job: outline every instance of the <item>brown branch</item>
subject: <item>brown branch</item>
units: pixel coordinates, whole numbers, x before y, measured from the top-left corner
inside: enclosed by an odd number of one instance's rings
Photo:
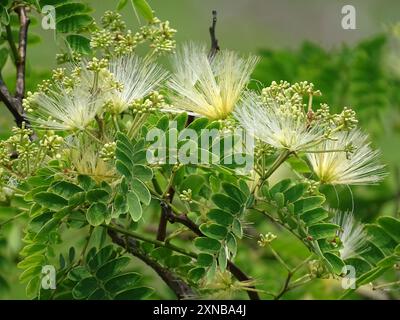
[[[213,19],[212,20],[212,24],[209,30],[211,41],[211,47],[208,57],[209,55],[209,59],[212,59],[220,49],[217,38],[216,37],[216,28],[217,16],[217,12],[218,11],[214,10],[212,12]]]
[[[15,11],[18,15],[20,24],[18,44],[18,50],[16,47],[9,25],[6,29],[7,35],[7,40],[9,43],[13,56],[14,62],[16,66],[16,88],[15,97],[13,97],[0,74],[0,99],[11,113],[15,120],[17,126],[21,127],[24,121],[27,127],[30,127],[30,123],[26,118],[22,103],[25,91],[25,78],[26,56],[27,43],[28,29],[30,21],[27,15],[27,9],[25,6],[21,5],[15,8]],[[34,132],[31,137],[33,141],[36,137]]]
[[[204,236],[204,235],[196,224],[191,220],[185,214],[177,215],[172,214],[167,217],[172,224],[176,222],[181,224],[185,226],[199,236]],[[237,280],[248,282],[252,280],[237,266],[232,262],[229,259],[227,263],[227,268]],[[247,293],[250,299],[255,300],[260,300],[259,294],[255,291],[256,287],[252,286],[249,288],[253,290],[247,290]]]
[[[19,105],[17,100],[12,96],[7,87],[1,75],[0,76],[0,99],[11,113],[13,116],[18,126],[21,126],[24,119],[19,110]]]
[[[170,271],[161,266],[158,262],[151,258],[139,249],[137,240],[129,237],[122,237],[117,234],[114,230],[109,229],[108,232],[113,242],[118,245],[125,248],[130,253],[141,260],[154,270],[168,286],[175,294],[178,299],[183,299],[196,298],[197,294],[193,290],[187,283]]]
[[[25,77],[26,57],[27,43],[28,29],[30,21],[29,17],[27,15],[27,10],[25,6],[20,6],[15,9],[19,17],[20,24],[19,37],[18,53],[17,68],[16,93],[15,95],[17,99],[21,101],[21,104],[24,96],[25,90]]]

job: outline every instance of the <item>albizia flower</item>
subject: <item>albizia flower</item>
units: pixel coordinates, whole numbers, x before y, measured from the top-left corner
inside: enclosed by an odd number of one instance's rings
[[[72,131],[79,130],[83,131],[91,121],[93,121],[101,108],[102,104],[99,100],[94,99],[90,93],[78,87],[71,90],[65,90],[64,88],[56,86],[46,93],[40,92],[36,94],[34,102],[35,106],[32,112],[29,113],[28,118],[32,124],[41,128],[53,130],[70,130]]]
[[[265,102],[258,96],[249,92],[245,96],[234,113],[235,116],[243,127],[257,138],[266,143],[278,149],[286,149],[292,152],[298,152],[315,145],[322,141],[324,137],[324,132],[322,128],[316,124],[309,126],[304,112],[296,105],[292,105],[289,101],[283,105],[276,102]]]
[[[250,76],[254,68],[258,61],[258,57],[250,56],[244,59],[234,52],[225,50],[218,52],[213,58],[209,58],[205,47],[191,43],[184,46],[174,57],[173,63],[174,73],[169,83],[169,87],[173,90],[174,94],[172,97],[173,106],[171,111],[185,111],[206,117],[212,119],[225,119],[233,110],[247,84],[250,80]]]
[[[327,140],[317,147],[315,152],[307,154],[308,159],[316,175],[322,183],[334,185],[342,184],[349,185],[355,185],[376,184],[385,177],[384,166],[378,163],[379,151],[374,151],[370,146],[367,135],[357,129],[349,132],[341,132],[335,135],[336,140]],[[353,151],[350,153],[343,151],[350,146]]]
[[[340,257],[344,260],[357,255],[365,251],[366,241],[368,240],[368,236],[364,229],[364,225],[360,222],[356,220],[351,212],[342,212],[334,209],[334,216],[332,220],[332,223],[339,225],[340,229],[337,234],[341,242],[342,247],[339,251]]]
[[[132,102],[138,99],[142,99],[158,88],[162,82],[166,80],[167,76],[167,72],[157,65],[151,62],[147,59],[143,59],[135,55],[129,55],[116,58],[110,61],[109,70],[112,74],[117,82],[122,86],[121,90],[114,90],[110,99],[114,105],[115,113],[120,113],[126,110]]]

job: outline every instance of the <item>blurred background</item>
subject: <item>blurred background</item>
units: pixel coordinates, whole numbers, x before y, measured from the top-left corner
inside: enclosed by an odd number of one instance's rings
[[[381,148],[383,161],[387,164],[388,178],[379,186],[353,188],[351,193],[348,188],[324,190],[335,207],[350,211],[354,206],[354,213],[365,222],[371,221],[379,215],[399,215],[400,191],[400,45],[399,39],[400,5],[399,0],[353,0],[349,1],[335,0],[250,0],[246,1],[234,0],[148,0],[160,19],[170,21],[172,27],[177,29],[176,39],[178,44],[187,41],[210,43],[208,29],[211,23],[211,10],[218,10],[217,36],[220,47],[258,55],[262,58],[253,75],[252,88],[258,88],[268,85],[274,80],[301,81],[311,81],[324,95],[315,101],[328,103],[335,112],[346,106],[354,108],[359,115],[361,127],[371,135],[374,146]],[[37,83],[49,76],[51,69],[56,66],[55,55],[61,40],[50,30],[44,30],[38,22],[31,30],[41,36],[41,41],[28,48],[27,90],[34,90]],[[258,270],[248,264],[245,269],[263,284],[263,289],[277,291],[284,278],[284,272],[267,253],[264,258],[268,268]],[[336,298],[341,291],[323,280],[289,293],[288,298]],[[298,262],[308,255],[302,246],[285,233],[276,242],[276,251],[282,250],[284,258],[290,261]],[[6,246],[0,238],[0,270],[4,270],[4,256],[17,258],[21,237],[21,227],[15,226],[10,232]],[[356,30],[346,30],[342,28],[342,9],[343,5],[353,5],[356,11]],[[115,9],[117,0],[92,0],[86,2],[94,9],[94,16],[97,20],[105,11]],[[7,137],[13,124],[11,117],[4,106],[0,104],[0,138]],[[131,7],[127,6],[122,13],[129,27],[134,31],[139,25]],[[16,285],[11,292],[3,293],[5,297],[24,298],[23,290]],[[257,227],[259,233],[270,231],[281,232],[263,221],[259,221]],[[6,82],[13,83],[14,75],[10,60],[4,71]],[[238,262],[249,258],[247,250],[243,257],[239,253]],[[17,271],[7,277],[17,281]],[[392,298],[398,297],[398,292],[386,294]],[[366,297],[361,294],[353,297],[360,298]]]

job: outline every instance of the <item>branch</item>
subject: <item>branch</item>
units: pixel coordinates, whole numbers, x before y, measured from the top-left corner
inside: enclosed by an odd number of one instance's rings
[[[20,23],[19,38],[18,52],[17,69],[16,92],[16,98],[22,102],[24,96],[25,90],[25,73],[26,59],[27,39],[28,29],[30,21],[29,17],[27,15],[26,11],[26,7],[20,6],[16,8],[17,15],[18,13]]]
[[[209,59],[212,59],[220,49],[216,36],[215,31],[216,33],[217,12],[216,10],[213,10],[212,13],[213,18],[211,28],[210,26],[209,31],[211,39],[211,48],[209,54]]]
[[[197,294],[193,290],[187,283],[173,273],[167,269],[163,267],[140,250],[137,245],[137,241],[129,237],[123,238],[119,236],[115,231],[109,229],[108,232],[113,242],[118,245],[125,248],[130,253],[141,260],[154,270],[162,279],[175,294],[178,299],[196,298]]]
[[[10,26],[6,26],[7,40],[12,52],[14,62],[16,66],[16,88],[15,97],[13,97],[0,74],[0,99],[11,113],[15,120],[17,126],[21,127],[24,121],[27,127],[30,127],[30,123],[26,118],[22,103],[25,91],[25,74],[26,58],[27,40],[28,28],[30,20],[27,15],[27,8],[22,5],[15,7],[15,10],[18,15],[20,24],[18,50],[15,44]],[[34,132],[30,138],[33,140],[37,138]]]
[[[204,235],[196,224],[191,220],[185,214],[177,215],[172,214],[168,216],[169,221],[172,223],[176,222],[184,225],[192,231],[199,236],[204,236]],[[232,262],[229,259],[227,263],[227,268],[237,280],[244,282],[248,282],[252,279],[246,275],[241,269]],[[258,293],[254,290],[256,289],[253,285],[249,288],[253,290],[247,290],[247,293],[250,299],[255,300],[260,300]]]
[[[17,100],[12,96],[7,87],[1,75],[0,76],[0,99],[11,113],[13,116],[18,126],[21,126],[24,119],[23,115],[20,113],[19,109],[19,104]]]

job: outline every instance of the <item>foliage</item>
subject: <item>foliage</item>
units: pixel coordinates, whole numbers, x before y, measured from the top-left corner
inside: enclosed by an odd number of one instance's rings
[[[377,184],[385,177],[378,153],[370,146],[368,136],[360,131],[356,110],[363,126],[375,114],[377,104],[384,111],[395,97],[386,84],[397,82],[381,66],[384,37],[331,53],[307,43],[298,52],[261,51],[262,61],[252,75],[263,84],[261,92],[247,88],[249,74],[257,59],[251,57],[241,57],[228,51],[219,52],[221,59],[185,48],[175,58],[174,81],[155,61],[161,55],[175,55],[174,29],[156,17],[146,1],[131,0],[132,7],[149,23],[135,32],[128,30],[119,13],[106,11],[99,24],[92,19],[89,7],[79,2],[45,0],[23,2],[39,13],[44,5],[55,5],[57,30],[66,40],[57,69],[32,92],[28,91],[23,101],[25,121],[7,138],[0,141],[0,181],[1,185],[0,232],[7,236],[13,224],[23,226],[23,244],[18,256],[19,279],[26,287],[26,297],[37,299],[127,299],[167,298],[155,288],[154,270],[177,298],[271,298],[279,299],[318,281],[347,281],[348,266],[355,267],[357,288],[342,288],[336,296],[349,297],[358,287],[374,282],[379,289],[393,284],[386,280],[396,275],[400,260],[400,220],[392,216],[381,216],[364,225],[358,221],[359,214],[337,211],[331,189],[337,186]],[[305,252],[298,264],[285,256],[285,248],[279,248],[280,240],[292,236],[289,250]],[[43,287],[43,266],[55,266],[55,288],[48,290]],[[284,278],[274,287],[257,273],[268,274],[269,262]],[[12,4],[2,4],[2,25],[7,29]],[[236,140],[243,130],[255,140],[255,150],[247,149],[246,140]],[[4,270],[9,262],[0,238],[0,270]],[[9,53],[5,46],[0,48],[0,67],[4,65]],[[0,290],[9,290],[8,278],[0,275]],[[122,0],[116,6],[120,10],[130,2]],[[191,103],[179,106],[179,95]],[[251,171],[238,158],[252,162]],[[148,138],[155,132],[159,134],[157,142]],[[206,136],[205,130],[214,130],[215,136]],[[372,127],[375,140],[380,131]],[[342,206],[354,210],[346,200]],[[146,51],[144,59],[138,57],[141,51]],[[355,188],[355,200],[361,193]],[[354,110],[343,105],[357,105]],[[370,93],[371,81],[375,91]]]

